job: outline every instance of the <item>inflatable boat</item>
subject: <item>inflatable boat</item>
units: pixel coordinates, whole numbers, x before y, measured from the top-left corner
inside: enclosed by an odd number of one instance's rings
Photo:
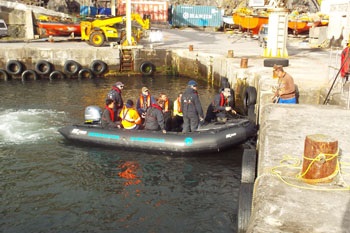
[[[75,125],[71,125],[60,128],[59,132],[69,141],[76,144],[80,144],[109,147],[113,147],[128,150],[133,150],[156,153],[167,154],[194,154],[219,152],[223,150],[243,143],[256,135],[256,129],[255,124],[244,118],[233,119],[233,118],[221,123],[215,122],[201,125],[197,131],[188,133],[172,132],[163,133],[160,131],[136,130],[131,130],[115,128],[109,129],[102,128],[99,123],[87,123]]]

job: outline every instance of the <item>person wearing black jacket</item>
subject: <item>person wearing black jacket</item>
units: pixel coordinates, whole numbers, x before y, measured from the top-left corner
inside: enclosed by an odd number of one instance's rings
[[[197,130],[199,125],[199,122],[204,120],[204,116],[203,111],[197,90],[197,84],[198,83],[193,80],[192,80],[188,82],[188,85],[182,96],[181,101],[182,110],[183,114],[183,122],[184,120],[183,128],[182,132],[184,133],[193,132]]]
[[[122,95],[122,91],[124,87],[124,85],[123,83],[118,81],[113,85],[111,90],[108,92],[106,100],[108,99],[112,99],[115,103],[114,104],[113,112],[114,110],[114,121],[120,121],[120,119],[119,114],[124,105]]]
[[[151,104],[151,105],[147,110],[145,121],[145,129],[147,130],[151,130],[155,131],[162,130],[163,133],[166,133],[165,126],[164,116],[163,114],[164,100],[162,99],[158,99],[156,103]]]
[[[121,128],[120,123],[120,121],[115,122],[115,118],[113,109],[115,104],[113,100],[111,99],[106,99],[106,105],[104,110],[102,114],[101,124],[103,128]]]
[[[230,88],[221,88],[220,93],[216,94],[212,102],[208,107],[205,119],[205,122],[209,123],[213,120],[220,121],[225,121],[226,118],[227,120],[227,114],[236,114],[236,111],[232,109],[234,105],[233,100],[233,98],[231,98],[231,92]]]

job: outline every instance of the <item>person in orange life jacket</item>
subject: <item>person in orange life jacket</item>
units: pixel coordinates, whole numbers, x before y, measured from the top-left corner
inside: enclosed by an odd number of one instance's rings
[[[227,118],[227,114],[236,114],[236,111],[232,109],[233,103],[231,96],[231,92],[230,88],[222,88],[219,94],[216,94],[212,102],[208,107],[205,119],[205,122],[209,123],[213,120],[221,121],[225,121]]]
[[[340,71],[341,77],[343,77],[345,80],[345,82],[348,81],[349,76],[350,72],[350,42],[348,42],[346,47],[343,50],[341,54],[341,73]]]
[[[163,133],[166,133],[163,109],[165,103],[163,99],[159,99],[158,98],[157,103],[151,105],[151,107],[147,109],[147,112],[145,120],[145,129],[147,130],[151,130],[155,131],[162,130]]]
[[[118,81],[113,85],[111,90],[107,93],[107,98],[105,99],[110,99],[114,100],[115,104],[114,103],[114,108],[115,118],[114,116],[115,121],[116,121],[120,120],[119,115],[120,112],[124,105],[122,97],[122,91],[124,87],[124,85],[123,83]]]
[[[113,109],[115,104],[113,100],[111,99],[106,99],[106,105],[102,115],[101,124],[103,128],[121,128],[120,123],[120,121],[115,121],[114,117],[115,117]]]
[[[127,129],[139,129],[139,128],[141,124],[141,118],[138,113],[133,107],[134,105],[133,101],[129,99],[126,103],[124,107],[121,111],[120,113],[120,117],[122,121],[121,123],[124,128]]]
[[[142,121],[144,121],[146,114],[147,108],[148,108],[152,105],[150,104],[156,103],[156,101],[154,97],[152,96],[151,95],[148,88],[146,87],[142,87],[140,96],[137,101],[136,106],[136,108],[139,114],[142,117]]]
[[[182,132],[184,133],[193,132],[197,130],[199,125],[199,122],[204,120],[204,116],[203,111],[197,90],[197,84],[194,80],[190,80],[192,81],[189,81],[186,89],[183,94],[181,99],[181,103],[183,114],[183,119],[184,121],[183,128]]]
[[[171,111],[171,107],[169,103],[169,100],[166,94],[162,93],[159,95],[159,99],[162,99],[164,102],[163,111],[164,115],[165,127],[166,131],[171,131],[172,127]]]
[[[276,98],[277,99],[277,103],[286,104],[296,104],[296,94],[294,81],[292,77],[292,76],[285,72],[282,66],[280,65],[276,65],[272,68],[274,69],[274,73],[278,78],[278,86],[273,97],[272,98],[273,102]]]
[[[177,132],[181,132],[182,130],[183,119],[183,115],[182,111],[181,104],[182,93],[179,93],[175,101],[174,100],[173,109],[172,126],[172,130]]]

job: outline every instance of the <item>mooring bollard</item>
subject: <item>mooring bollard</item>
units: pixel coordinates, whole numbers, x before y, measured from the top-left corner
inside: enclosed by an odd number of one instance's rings
[[[229,58],[233,58],[234,57],[234,53],[233,50],[228,50],[228,54],[227,57]]]
[[[338,155],[339,151],[338,146],[338,141],[327,135],[319,134],[312,135],[306,136],[304,150],[303,164],[301,173],[300,177],[307,183],[318,183],[331,182],[333,178],[337,175],[338,161]]]
[[[241,58],[240,68],[247,68],[248,66],[248,58]]]
[[[193,45],[189,45],[189,51],[193,51]]]

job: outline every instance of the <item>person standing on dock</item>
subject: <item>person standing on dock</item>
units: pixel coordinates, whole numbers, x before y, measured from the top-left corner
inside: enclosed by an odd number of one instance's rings
[[[340,70],[341,75],[345,80],[345,82],[348,81],[349,76],[350,72],[350,42],[348,42],[346,47],[343,50],[341,54],[341,72]]]
[[[108,92],[106,100],[108,99],[112,99],[114,102],[114,109],[113,107],[114,113],[114,121],[120,121],[119,114],[122,109],[124,104],[123,102],[122,95],[122,91],[124,87],[124,85],[122,82],[118,81],[113,85],[111,90]]]
[[[273,70],[274,68],[274,77],[278,77],[278,86],[272,99],[274,102],[282,104],[295,104],[297,103],[296,98],[296,93],[294,81],[291,75],[284,71],[283,67],[280,65],[274,65]]]
[[[193,132],[197,130],[200,122],[204,121],[204,116],[203,111],[197,90],[197,84],[198,83],[193,80],[192,80],[188,82],[188,85],[182,96],[181,100],[181,104],[183,113],[183,119],[184,121],[183,128],[182,132],[184,133]]]

